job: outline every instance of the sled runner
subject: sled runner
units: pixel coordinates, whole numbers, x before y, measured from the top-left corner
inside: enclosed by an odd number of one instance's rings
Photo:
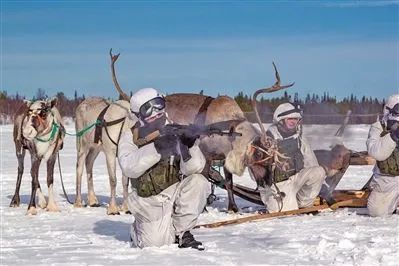
[[[234,225],[254,221],[262,220],[270,218],[274,218],[290,216],[294,215],[307,214],[312,214],[317,213],[323,210],[328,210],[328,209],[333,211],[341,207],[366,207],[367,201],[368,193],[362,193],[358,191],[351,191],[352,198],[340,201],[330,206],[325,203],[323,204],[301,209],[286,211],[271,213],[267,213],[257,214],[245,217],[223,221],[205,224],[199,225],[193,228],[214,228],[223,226],[228,225]],[[350,194],[344,193],[345,197],[349,197]]]

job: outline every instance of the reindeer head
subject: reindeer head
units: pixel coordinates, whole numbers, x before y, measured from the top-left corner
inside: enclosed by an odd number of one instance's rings
[[[254,94],[252,100],[252,104],[261,132],[260,136],[256,137],[249,145],[246,155],[246,164],[249,168],[249,172],[253,179],[257,182],[258,186],[264,186],[264,184],[271,185],[272,180],[271,180],[273,171],[276,166],[284,170],[287,166],[286,161],[287,157],[278,152],[277,142],[272,138],[267,135],[259,114],[257,108],[257,96],[262,93],[269,93],[294,86],[294,83],[287,85],[280,86],[280,77],[274,62],[273,66],[275,70],[276,82],[272,87],[264,88],[257,90]]]
[[[27,113],[22,125],[22,130],[23,136],[26,140],[31,141],[36,137],[46,134],[50,132],[54,121],[54,114],[51,109],[56,105],[58,99],[54,98],[49,100],[38,100],[32,103],[31,101],[25,101],[25,103],[28,107]]]

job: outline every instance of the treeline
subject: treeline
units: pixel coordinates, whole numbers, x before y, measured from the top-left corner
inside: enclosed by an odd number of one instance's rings
[[[376,98],[366,97],[364,96],[360,98],[352,94],[339,101],[334,97],[330,96],[327,92],[322,95],[312,94],[308,94],[302,99],[298,93],[291,95],[286,90],[282,97],[264,98],[265,97],[258,98],[258,108],[262,121],[266,123],[272,122],[272,116],[273,112],[279,104],[289,101],[300,105],[304,112],[304,123],[311,124],[341,124],[350,109],[352,113],[349,120],[350,124],[370,124],[376,121],[378,114],[382,113],[382,108],[385,102]],[[8,123],[12,123],[12,117],[23,103],[25,97],[18,94],[14,95],[8,95],[6,91],[0,91],[0,124]],[[58,107],[62,116],[74,117],[74,113],[77,106],[85,99],[84,95],[79,96],[76,89],[72,98],[67,98],[63,92],[59,92],[54,96],[58,98]],[[248,119],[253,122],[256,122],[251,101],[251,97],[241,92],[233,98],[245,113]],[[46,94],[45,90],[39,88],[33,98],[28,100],[44,99],[49,97]]]
[[[284,91],[284,95],[280,97],[266,98],[262,97],[258,99],[257,107],[263,123],[271,123],[272,119],[273,113],[277,106],[282,103],[289,102],[300,105],[304,114],[304,123],[309,124],[341,124],[349,110],[351,113],[349,123],[354,124],[371,124],[377,120],[378,115],[382,113],[382,109],[386,101],[364,96],[360,98],[352,94],[348,97],[346,97],[339,101],[334,97],[330,96],[327,92],[322,95],[312,94],[307,94],[304,99],[300,97],[298,93],[291,95]],[[255,122],[256,120],[251,101],[251,97],[241,92],[234,98],[244,112],[250,121]]]

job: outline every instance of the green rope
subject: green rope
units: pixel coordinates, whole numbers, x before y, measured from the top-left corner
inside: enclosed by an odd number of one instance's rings
[[[66,132],[64,128],[61,128],[61,129],[66,135],[80,137],[84,135],[86,133],[92,128],[97,125],[101,124],[101,121],[99,120],[95,120],[97,121],[79,131],[75,133],[70,133]],[[48,142],[53,140],[57,132],[60,128],[60,125],[56,123],[53,120],[52,126],[51,133],[48,139],[44,139],[37,137],[35,137],[36,140],[40,142]]]
[[[101,121],[97,119],[96,122],[95,122],[79,131],[75,133],[69,133],[64,130],[66,135],[80,137],[87,133],[90,129],[97,125],[101,124],[102,123]]]
[[[48,142],[53,140],[60,126],[58,125],[60,124],[58,124],[53,121],[52,126],[51,133],[48,139],[44,139],[37,137],[35,137],[36,140],[40,142]]]

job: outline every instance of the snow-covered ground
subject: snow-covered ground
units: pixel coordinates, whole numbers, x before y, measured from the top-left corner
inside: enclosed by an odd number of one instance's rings
[[[55,186],[57,199],[61,212],[52,214],[42,210],[35,216],[25,216],[30,194],[30,160],[28,155],[25,160],[25,171],[20,192],[22,204],[18,209],[8,207],[14,193],[17,169],[17,164],[12,138],[12,125],[0,126],[0,147],[1,193],[0,202],[1,224],[1,265],[399,265],[399,215],[386,218],[373,218],[366,216],[366,209],[340,209],[334,212],[326,212],[315,216],[309,215],[282,218],[211,229],[197,229],[193,231],[196,238],[204,243],[206,250],[202,252],[190,249],[180,249],[175,245],[158,248],[133,249],[128,246],[128,229],[133,219],[132,215],[107,216],[105,207],[109,199],[109,186],[104,157],[100,155],[95,165],[94,180],[96,193],[102,206],[98,208],[75,208],[66,202],[63,195],[57,166],[55,173]],[[65,145],[60,154],[64,181],[70,196],[74,199],[75,193],[75,139],[67,135]],[[338,125],[305,126],[304,132],[311,142],[314,149],[327,148]],[[371,175],[372,166],[350,166],[338,188],[351,189],[360,189]],[[234,218],[241,215],[225,213],[227,201],[225,190],[216,190],[219,200],[200,216],[199,223],[204,223]],[[364,151],[369,125],[352,125],[345,130],[344,144],[355,151]],[[247,212],[261,207],[237,198],[237,204]],[[234,177],[235,181],[250,186],[254,185],[246,171],[243,177]],[[40,179],[43,190],[47,194],[44,164],[40,172]],[[120,172],[118,168],[118,201],[122,199]],[[73,126],[69,125],[66,130],[73,132]],[[83,181],[83,192],[88,192]]]

